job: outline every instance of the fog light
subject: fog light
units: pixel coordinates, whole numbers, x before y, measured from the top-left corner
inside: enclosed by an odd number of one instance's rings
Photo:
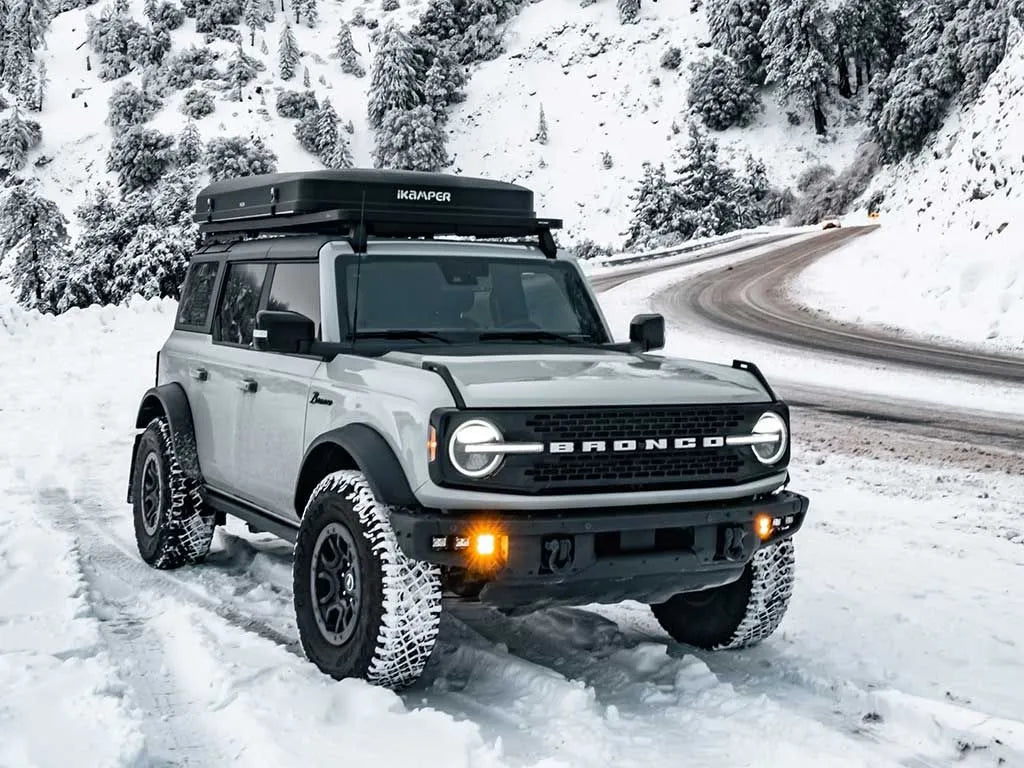
[[[490,556],[495,554],[495,536],[492,534],[481,534],[476,537],[476,553],[481,556]]]
[[[757,514],[754,520],[754,524],[755,532],[761,541],[765,541],[771,537],[774,529],[773,519],[769,515],[763,514]]]

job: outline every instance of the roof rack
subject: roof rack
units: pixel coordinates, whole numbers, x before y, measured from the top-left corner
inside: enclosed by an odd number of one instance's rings
[[[541,251],[549,258],[555,258],[556,248],[551,231],[562,227],[562,220],[535,217],[532,191],[517,185],[458,176],[412,172],[352,169],[245,177],[212,183],[197,196],[194,218],[205,241],[249,239],[271,234],[338,234],[349,238],[355,251],[365,253],[368,236],[422,238],[448,235],[485,238],[537,237]]]

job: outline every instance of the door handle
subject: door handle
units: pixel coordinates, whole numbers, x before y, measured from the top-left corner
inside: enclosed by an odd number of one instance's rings
[[[257,391],[258,385],[256,381],[250,378],[245,378],[238,381],[237,384],[238,388],[243,392],[248,393],[253,393]]]
[[[206,381],[208,378],[208,373],[207,369],[199,367],[200,368],[190,368],[189,373],[190,377],[195,380],[200,381]]]

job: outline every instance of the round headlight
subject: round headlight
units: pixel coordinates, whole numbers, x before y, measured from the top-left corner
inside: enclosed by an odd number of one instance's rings
[[[463,475],[474,478],[484,477],[494,472],[503,459],[502,453],[475,450],[502,441],[502,436],[497,427],[491,422],[481,419],[475,419],[463,423],[456,428],[449,441],[448,455],[454,467]]]
[[[773,440],[754,444],[751,446],[755,456],[761,463],[770,465],[779,461],[786,451],[788,442],[788,431],[784,420],[778,414],[769,411],[762,415],[753,428],[753,435],[761,437],[773,437]]]

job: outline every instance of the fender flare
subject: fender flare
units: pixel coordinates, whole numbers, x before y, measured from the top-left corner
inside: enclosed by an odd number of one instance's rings
[[[155,418],[163,415],[167,418],[170,430],[172,446],[179,465],[186,476],[201,484],[204,480],[199,466],[193,419],[186,392],[179,383],[169,383],[149,389],[142,398],[137,414],[135,425],[137,429],[144,429]],[[131,486],[135,471],[136,460],[141,433],[135,435],[129,478],[128,503],[131,503]]]
[[[354,423],[325,432],[312,441],[305,451],[295,489],[295,506],[300,517],[304,509],[305,499],[301,499],[308,461],[311,455],[320,447],[326,444],[337,445],[349,455],[366,478],[367,482],[378,501],[389,506],[408,507],[420,506],[413,493],[406,474],[396,454],[379,431],[363,423]]]

